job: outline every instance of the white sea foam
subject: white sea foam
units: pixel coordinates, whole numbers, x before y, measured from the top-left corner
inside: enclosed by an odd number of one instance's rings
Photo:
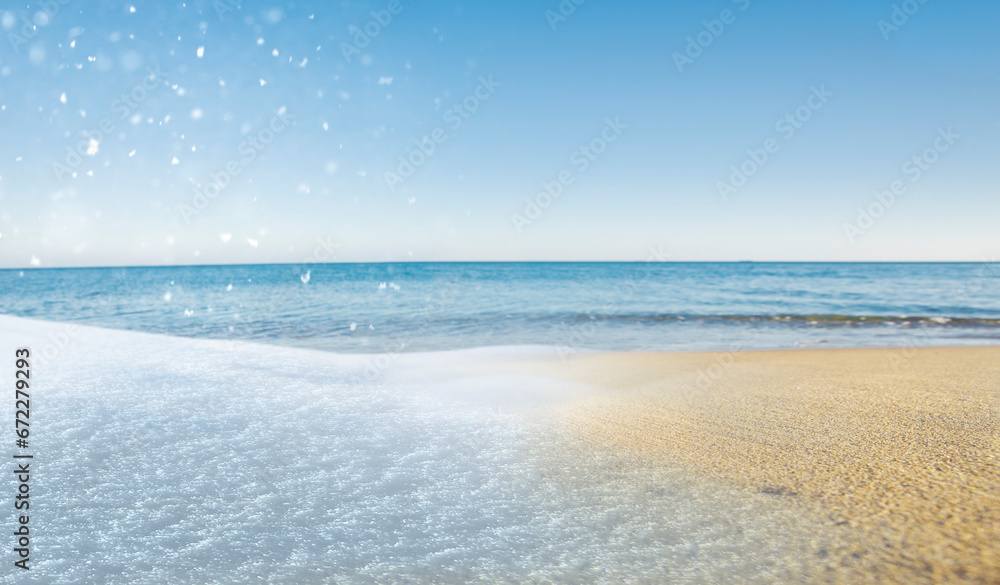
[[[365,375],[366,357],[243,343],[188,339],[62,325],[0,316],[1,379],[13,380],[13,349],[29,345],[37,356],[32,362],[32,569],[29,575],[4,571],[0,583],[77,584],[337,583],[608,582],[771,582],[797,569],[785,565],[798,554],[796,538],[763,497],[742,496],[695,485],[668,471],[646,476],[616,466],[613,461],[562,448],[556,425],[523,409],[564,399],[580,389],[526,376],[485,376],[474,367],[475,352],[408,356],[387,376],[371,382]],[[1,487],[7,495],[16,489],[11,474],[5,474]]]

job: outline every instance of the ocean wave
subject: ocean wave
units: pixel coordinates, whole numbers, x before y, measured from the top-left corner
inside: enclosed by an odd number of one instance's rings
[[[490,321],[518,321],[528,323],[558,322],[565,323],[579,323],[597,321],[608,323],[635,324],[683,323],[716,324],[765,323],[820,326],[886,326],[965,327],[1000,327],[1000,318],[897,315],[809,314],[701,314],[679,313],[605,313],[596,311],[583,313],[533,313],[483,314],[471,316],[415,316],[410,319],[443,324],[456,325]]]
[[[597,319],[628,322],[644,322],[694,321],[705,323],[775,322],[780,323],[833,326],[837,325],[850,326],[916,325],[934,327],[1000,327],[1000,319],[994,318],[970,317],[916,316],[906,315],[892,316],[882,315],[808,314],[736,315],[649,314],[577,314],[570,317],[574,320],[581,321]]]

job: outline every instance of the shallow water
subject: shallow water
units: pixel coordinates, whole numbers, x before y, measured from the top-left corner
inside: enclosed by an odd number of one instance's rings
[[[478,361],[497,359],[496,354],[471,352],[408,356],[375,382],[366,379],[364,358],[298,349],[98,330],[0,317],[0,348],[41,347],[64,334],[67,341],[55,355],[33,361],[32,448],[36,472],[32,491],[33,567],[29,576],[5,572],[0,583],[76,584],[263,583],[572,583],[576,582],[679,583],[822,581],[822,553],[838,545],[838,535],[820,531],[772,495],[734,493],[667,468],[642,473],[616,457],[574,448],[562,433],[556,406],[589,390],[525,376],[504,378],[476,376]],[[3,361],[0,374],[12,379],[12,360]],[[7,476],[7,493],[17,488]]]

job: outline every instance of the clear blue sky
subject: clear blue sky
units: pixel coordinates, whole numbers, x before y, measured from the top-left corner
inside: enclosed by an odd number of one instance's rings
[[[1000,34],[1000,3],[984,0],[894,2],[848,1],[581,2],[529,1],[445,3],[432,0],[353,2],[127,2],[51,0],[48,15],[38,1],[0,9],[0,267],[395,260],[645,260],[655,248],[683,260],[980,260],[1000,254]],[[732,191],[732,166],[757,167],[747,149],[765,163]],[[537,194],[561,176],[567,183],[555,200]],[[886,209],[874,196],[896,182],[898,194]],[[435,150],[421,161],[415,143],[427,135]],[[884,211],[870,222],[859,216],[858,207]],[[335,252],[313,256],[322,240]],[[400,156],[410,156],[418,165],[400,167]],[[527,210],[526,197],[548,207]],[[211,187],[212,176],[227,183],[220,191]],[[197,201],[206,188],[215,198]]]

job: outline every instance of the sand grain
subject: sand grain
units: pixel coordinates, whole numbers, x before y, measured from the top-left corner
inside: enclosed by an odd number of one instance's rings
[[[576,436],[595,447],[644,454],[645,465],[677,465],[823,513],[831,525],[848,526],[862,532],[868,551],[845,552],[877,559],[865,569],[864,580],[875,582],[1000,583],[1000,470],[998,466],[998,397],[1000,393],[1000,348],[982,348],[873,349],[755,352],[720,354],[606,354],[573,356],[561,364],[533,365],[534,370],[587,382],[603,390],[568,407],[568,420]],[[844,576],[849,582],[862,576]]]

